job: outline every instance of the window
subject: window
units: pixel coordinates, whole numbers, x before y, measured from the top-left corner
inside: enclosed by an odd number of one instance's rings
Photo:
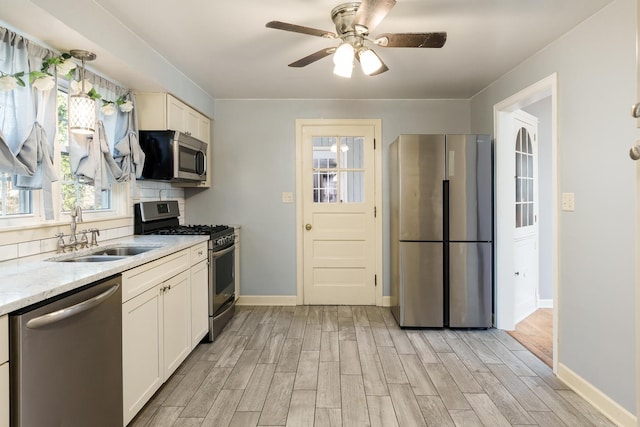
[[[515,182],[516,186],[516,207],[516,228],[522,228],[531,226],[535,224],[534,176],[534,156],[530,133],[523,126],[517,134],[516,141],[515,159],[516,165],[516,178]]]
[[[313,191],[315,203],[364,203],[364,137],[352,137],[319,136],[313,138]]]
[[[0,216],[4,217],[16,215],[23,215],[33,213],[32,192],[31,190],[22,190],[13,188],[10,175],[5,173],[0,174],[0,183],[1,187],[0,194]]]
[[[57,124],[58,128],[57,139],[57,143],[60,148],[60,155],[61,178],[60,184],[61,192],[61,211],[68,212],[77,204],[85,211],[98,211],[111,209],[111,190],[102,191],[96,198],[95,188],[83,182],[80,178],[76,177],[72,174],[69,156],[69,139],[70,135],[68,131],[68,94],[64,88],[60,87],[58,90],[58,119]]]

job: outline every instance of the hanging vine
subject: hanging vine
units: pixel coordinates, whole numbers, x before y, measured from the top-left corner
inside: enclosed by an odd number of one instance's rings
[[[43,65],[39,71],[32,71],[27,74],[23,71],[17,72],[11,75],[0,70],[0,91],[10,91],[20,87],[26,87],[25,80],[28,77],[29,84],[36,89],[43,92],[51,90],[55,85],[55,78],[53,73],[71,80],[70,87],[71,91],[75,94],[80,93],[83,87],[82,83],[72,79],[74,72],[78,66],[72,59],[71,61],[72,56],[68,53],[63,53],[59,56],[54,56],[43,61]],[[125,99],[125,95],[121,96],[115,100],[110,100],[106,99],[99,93],[95,89],[91,83],[86,80],[84,82],[84,90],[87,95],[94,100],[102,102],[101,110],[104,115],[113,115],[117,106],[123,112],[130,112],[133,108],[133,103],[129,100]]]

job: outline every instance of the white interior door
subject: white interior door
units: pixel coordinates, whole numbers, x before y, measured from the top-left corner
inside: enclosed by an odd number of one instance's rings
[[[303,262],[304,304],[351,304],[372,305],[376,303],[375,280],[375,207],[374,146],[375,128],[371,125],[309,125],[302,128],[302,174]]]
[[[538,306],[538,189],[537,181],[538,167],[537,133],[537,118],[522,111],[515,111],[514,116],[514,128],[515,134],[513,138],[515,169],[514,189],[515,195],[514,265],[514,319],[516,323],[525,318],[536,310]]]

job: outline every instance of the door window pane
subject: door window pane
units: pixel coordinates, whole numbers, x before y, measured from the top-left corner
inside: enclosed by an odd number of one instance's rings
[[[522,126],[517,135],[515,145],[515,169],[516,173],[515,186],[516,218],[516,228],[531,226],[535,224],[534,187],[534,170],[533,147],[530,133]]]
[[[365,191],[364,184],[364,137],[356,136],[341,137],[325,136],[317,136],[312,138],[313,148],[313,203],[363,203]]]
[[[341,178],[340,182],[341,186],[341,201],[348,203],[360,203],[364,202],[364,172],[341,172]]]

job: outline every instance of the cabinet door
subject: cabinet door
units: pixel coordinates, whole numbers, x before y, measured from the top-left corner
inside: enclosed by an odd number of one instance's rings
[[[168,129],[175,130],[182,132],[187,132],[187,120],[186,118],[189,107],[177,99],[171,96],[167,96],[167,125]]]
[[[191,349],[191,317],[190,308],[191,304],[190,293],[190,285],[189,270],[184,272],[166,281],[159,285],[163,293],[163,333],[164,355],[164,379],[167,379],[187,356]]]
[[[199,132],[199,126],[200,114],[196,111],[188,107],[185,113],[185,131],[188,135],[192,135],[196,138],[201,139]]]
[[[208,333],[209,326],[208,317],[208,288],[209,268],[208,261],[205,260],[193,266],[190,271],[191,277],[191,346],[192,350]]]
[[[210,136],[211,128],[211,124],[210,119],[200,114],[198,121],[198,138],[203,141],[209,144],[211,139]]]
[[[123,349],[123,384],[124,424],[126,425],[153,395],[163,382],[162,339],[162,298],[159,285],[124,303],[122,307]]]

